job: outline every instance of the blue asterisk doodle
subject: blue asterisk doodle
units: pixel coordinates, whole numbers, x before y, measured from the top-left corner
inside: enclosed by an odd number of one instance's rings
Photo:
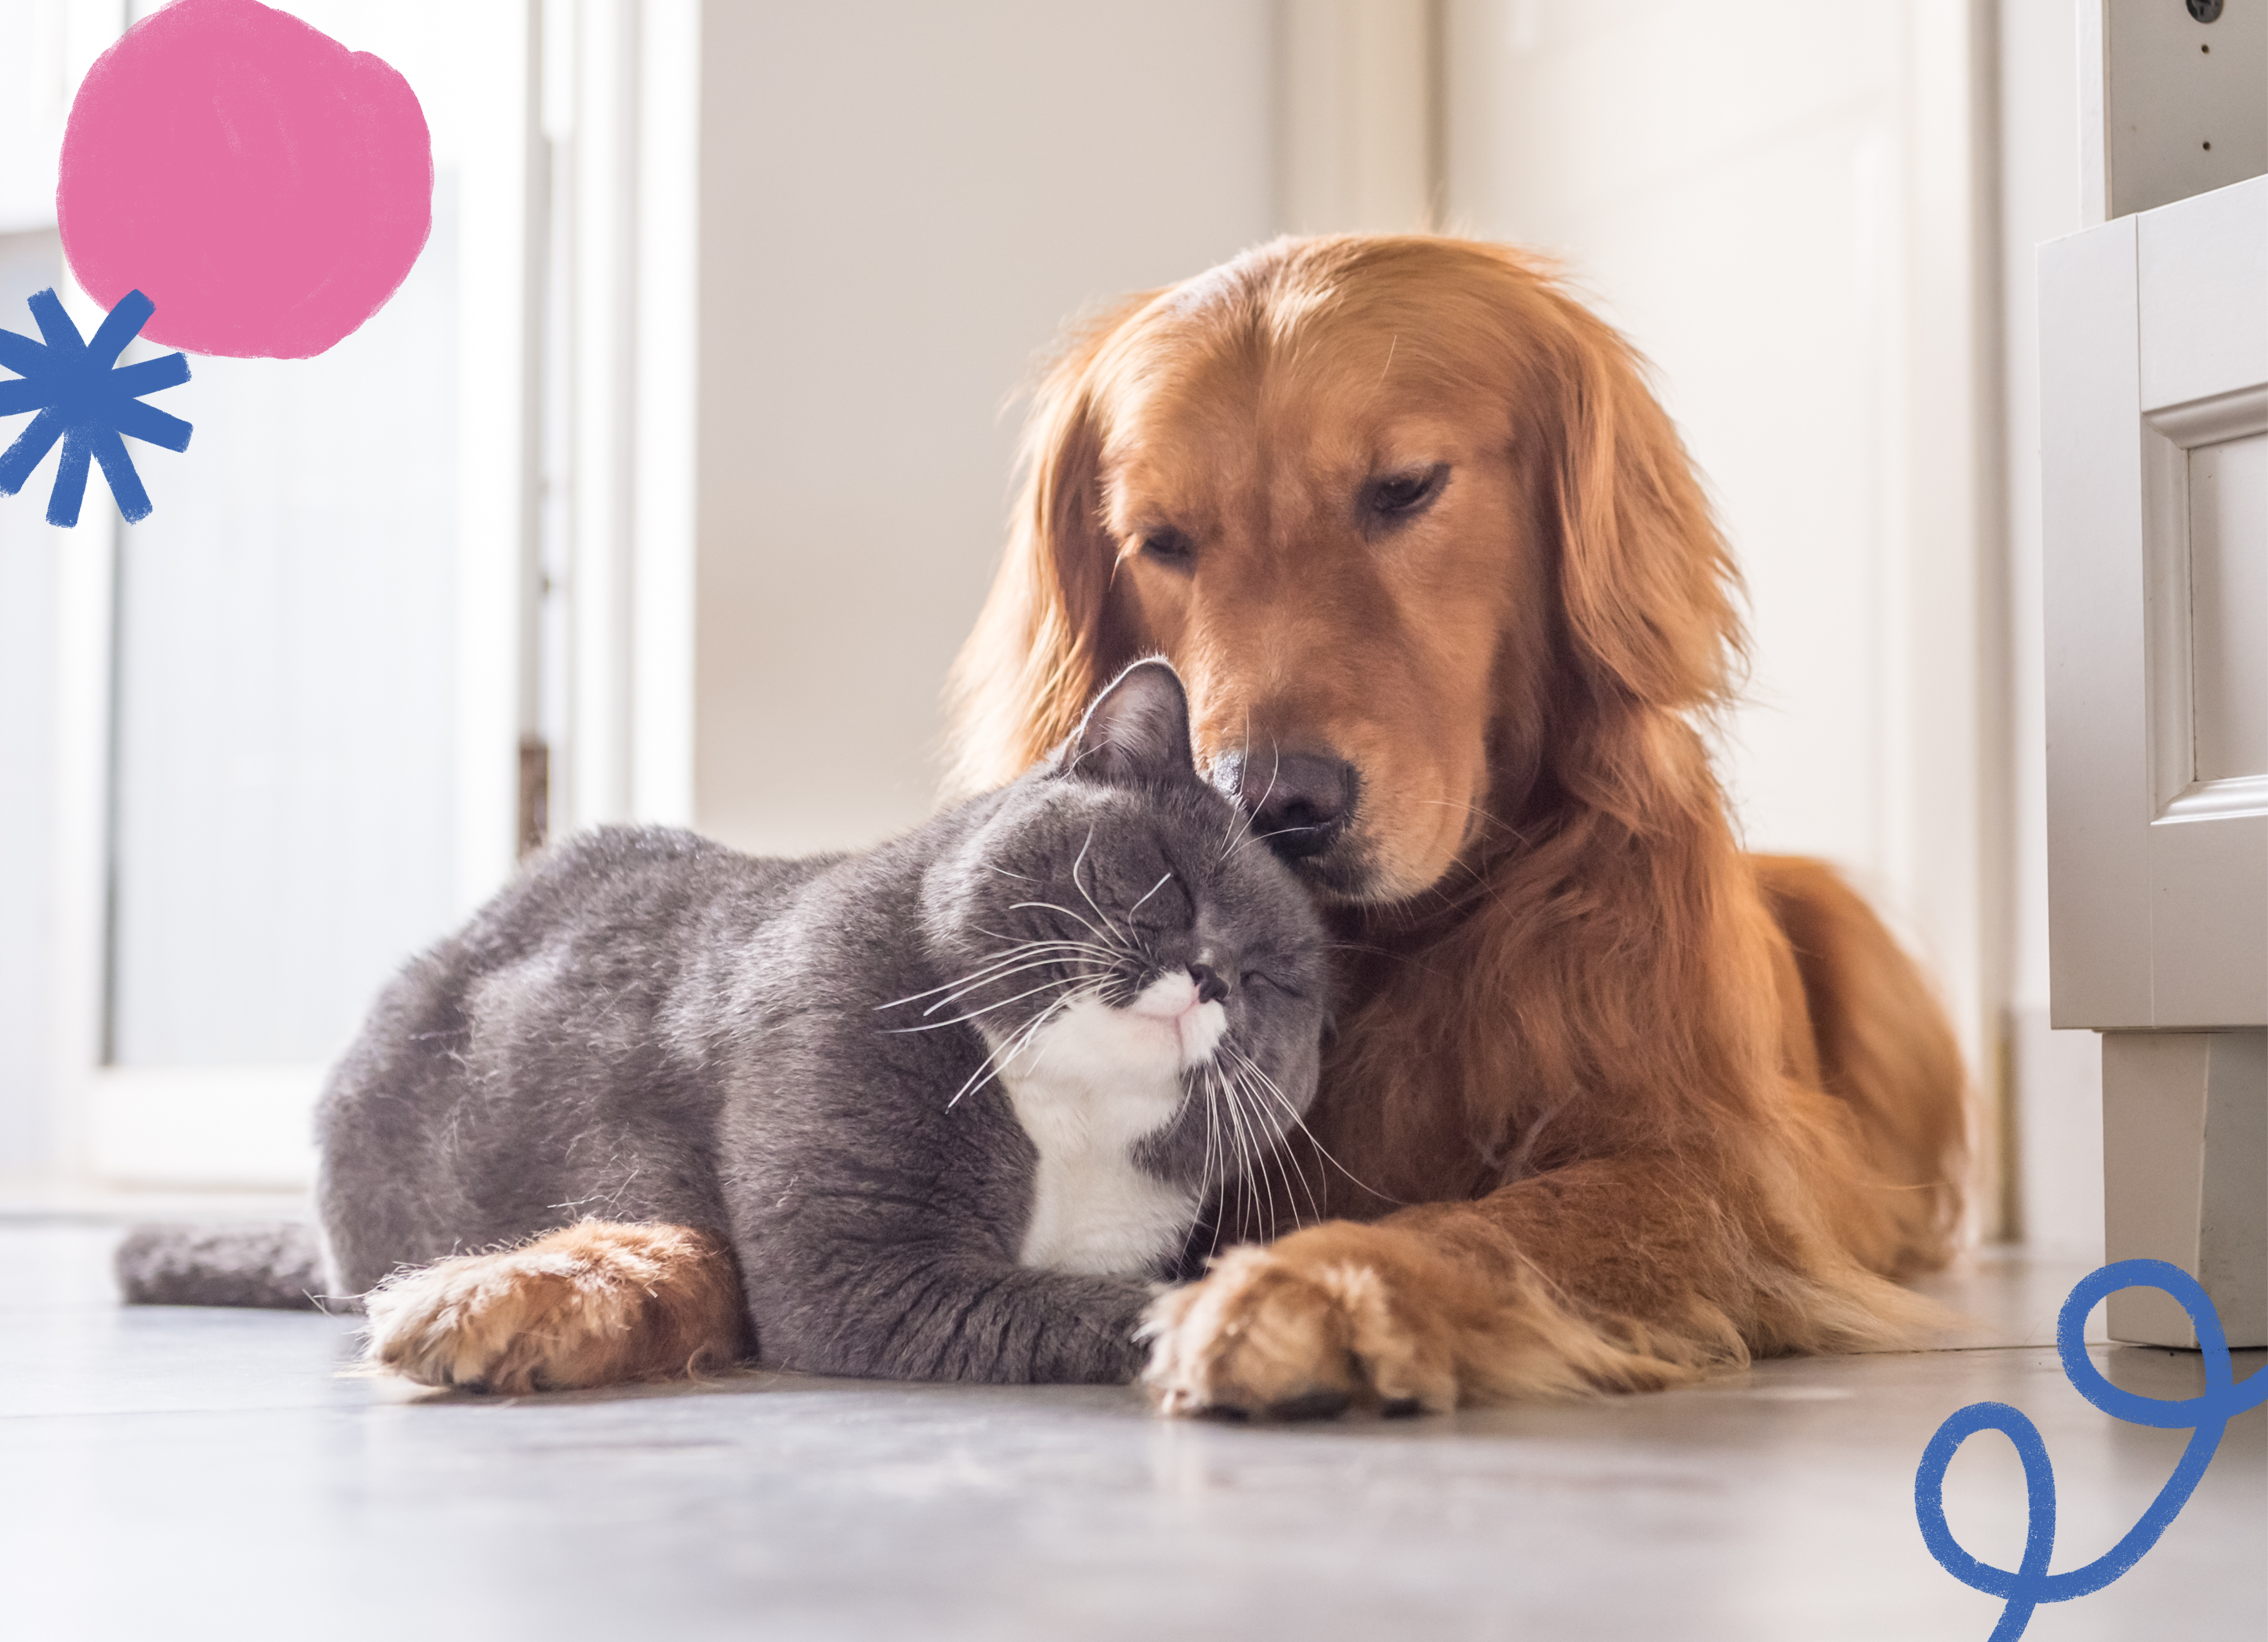
[[[2100,1268],[2075,1286],[2058,1316],[2058,1349],[2066,1376],[2085,1399],[2123,1422],[2164,1429],[2189,1429],[2193,1433],[2167,1484],[2125,1536],[2090,1564],[2057,1574],[2048,1572],[2055,1539],[2056,1497],[2052,1470],[2040,1433],[2027,1416],[2010,1405],[1989,1402],[1968,1405],[1948,1418],[1928,1444],[1915,1478],[1915,1505],[1921,1534],[1936,1561],[1962,1582],[2007,1603],[1989,1642],[2016,1642],[2038,1604],[2083,1597],[2111,1583],[2148,1552],[2186,1502],[2215,1453],[2229,1419],[2268,1399],[2268,1369],[2236,1382],[2223,1328],[2213,1303],[2193,1277],[2166,1262],[2131,1258]],[[2197,1330],[2207,1386],[2202,1395],[2184,1399],[2156,1399],[2125,1391],[2107,1381],[2087,1355],[2083,1333],[2090,1312],[2110,1294],[2130,1286],[2154,1287],[2170,1294],[2189,1312]],[[1981,1430],[1999,1430],[2014,1443],[2026,1474],[2029,1528],[2020,1568],[2008,1571],[1980,1562],[1958,1543],[1952,1533],[1942,1505],[1946,1471],[1962,1440]]]
[[[185,356],[180,352],[114,370],[118,356],[154,312],[154,304],[140,290],[132,290],[111,310],[91,341],[84,341],[51,289],[28,299],[45,343],[0,329],[0,364],[18,373],[18,380],[0,381],[0,416],[36,409],[39,413],[0,457],[0,495],[15,495],[59,437],[63,447],[46,517],[49,524],[69,528],[77,524],[91,458],[98,462],[125,519],[137,523],[153,509],[120,436],[124,435],[179,452],[188,448],[193,425],[139,401],[142,395],[186,382],[191,377]]]

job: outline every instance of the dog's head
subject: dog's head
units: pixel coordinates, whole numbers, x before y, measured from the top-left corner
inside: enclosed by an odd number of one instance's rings
[[[1188,682],[1199,762],[1253,817],[1253,826],[1326,898],[1368,905],[1404,901],[1508,841],[1540,803],[1640,809],[1650,719],[1719,702],[1738,637],[1731,566],[1681,444],[1625,345],[1528,260],[1500,246],[1418,236],[1278,240],[1175,288],[1135,299],[1081,335],[1042,385],[1027,430],[1026,481],[1010,552],[959,670],[961,775],[972,784],[1005,779],[1070,731],[1093,690],[1136,656],[1163,653]]]

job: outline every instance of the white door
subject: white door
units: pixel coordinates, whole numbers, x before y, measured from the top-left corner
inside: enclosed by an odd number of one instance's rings
[[[2185,1266],[2206,1283],[2235,1345],[2268,1345],[2268,178],[2258,178],[2094,228],[2044,247],[2041,262],[2043,469],[2047,582],[2051,913],[2054,1023],[2105,1030],[2106,1243],[2113,1259],[2147,1255]],[[2166,1296],[2134,1290],[2111,1302],[2114,1336],[2179,1345],[2194,1341],[2186,1319]]]
[[[437,184],[432,238],[400,292],[359,331],[313,361],[200,359],[166,406],[196,428],[187,453],[137,455],[157,511],[124,526],[98,486],[75,531],[39,526],[40,473],[0,517],[0,591],[30,596],[0,630],[36,639],[0,668],[0,777],[14,782],[0,813],[0,979],[30,973],[35,1008],[0,1012],[40,1047],[0,1056],[0,1169],[68,1185],[298,1186],[311,1172],[310,1109],[322,1074],[389,971],[489,894],[512,870],[526,696],[521,639],[531,487],[527,356],[534,8],[299,0],[290,8],[355,49],[375,51],[409,79],[432,134]],[[54,143],[18,141],[0,163],[0,326],[25,330],[24,296],[57,285],[84,330],[97,317],[69,282],[52,227]],[[40,0],[0,17],[0,57],[20,46],[56,130],[77,77],[137,7]]]

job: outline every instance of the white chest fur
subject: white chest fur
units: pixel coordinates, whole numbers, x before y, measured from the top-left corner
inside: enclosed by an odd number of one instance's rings
[[[1194,986],[1183,973],[1156,980],[1129,1008],[1116,1009],[1088,998],[1067,1007],[1003,1068],[1002,1079],[1019,1119],[1039,1153],[1032,1215],[1019,1256],[1021,1265],[1086,1274],[1135,1273],[1150,1268],[1185,1237],[1197,1206],[1194,1194],[1159,1180],[1133,1162],[1133,1147],[1171,1121],[1182,1104],[1182,1071],[1210,1055],[1226,1024],[1219,1004],[1196,1002]]]

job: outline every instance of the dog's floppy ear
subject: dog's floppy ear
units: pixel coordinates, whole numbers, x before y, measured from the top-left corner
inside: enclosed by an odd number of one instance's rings
[[[1062,755],[1064,773],[1113,783],[1197,781],[1186,692],[1172,665],[1160,656],[1133,663],[1096,700]]]
[[[1023,437],[1021,489],[1013,513],[1010,543],[976,627],[956,661],[950,687],[954,753],[947,788],[961,794],[982,790],[1013,777],[1068,737],[1097,687],[1126,656],[1125,645],[1108,631],[1107,610],[1116,547],[1101,525],[1101,432],[1095,412],[1097,362],[1123,324],[1157,295],[1146,292],[1119,304],[1085,327],[1044,375],[1035,392]]]
[[[1556,479],[1563,599],[1578,662],[1600,684],[1651,706],[1675,710],[1717,706],[1728,700],[1745,646],[1737,610],[1739,575],[1687,453],[1668,414],[1644,382],[1638,362],[1627,344],[1604,323],[1555,292],[1566,326],[1557,351],[1565,443]]]

